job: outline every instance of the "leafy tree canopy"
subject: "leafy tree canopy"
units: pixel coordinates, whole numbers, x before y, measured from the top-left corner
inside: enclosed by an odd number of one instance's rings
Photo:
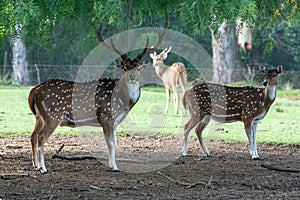
[[[0,15],[1,21],[0,28],[0,45],[4,48],[7,37],[11,38],[17,35],[16,28],[17,24],[21,25],[21,33],[19,33],[23,38],[30,53],[30,59],[32,63],[80,64],[86,53],[90,51],[97,43],[94,33],[95,28],[101,23],[106,25],[106,29],[104,35],[108,36],[130,28],[145,26],[153,26],[157,23],[162,24],[165,15],[169,16],[170,22],[170,28],[184,33],[202,43],[210,51],[210,30],[216,31],[223,21],[234,22],[239,15],[243,20],[247,20],[253,25],[253,29],[259,41],[258,48],[262,50],[266,55],[270,55],[276,45],[274,35],[282,22],[287,22],[287,30],[283,31],[282,35],[287,37],[291,34],[295,34],[291,27],[295,27],[296,31],[299,23],[299,2],[296,0],[269,0],[265,1],[255,0],[232,1],[230,0],[210,0],[204,1],[188,0],[184,1],[178,0],[155,1],[151,0],[129,0],[125,1],[119,0],[88,0],[84,1],[70,0],[63,1],[59,0],[3,0],[0,4]],[[298,42],[296,37],[291,37],[287,43],[293,46]],[[299,58],[297,48],[293,48],[292,53],[296,56],[295,61]]]

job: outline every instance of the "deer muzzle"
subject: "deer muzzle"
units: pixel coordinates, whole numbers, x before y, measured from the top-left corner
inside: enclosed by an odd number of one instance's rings
[[[263,84],[263,86],[267,87],[268,85],[269,87],[269,82],[268,81],[264,81]]]
[[[133,81],[136,79],[136,75],[132,72],[129,76],[129,78],[132,82]]]

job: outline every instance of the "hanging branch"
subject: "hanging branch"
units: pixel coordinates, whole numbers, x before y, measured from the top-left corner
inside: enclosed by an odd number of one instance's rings
[[[128,49],[128,44],[129,46],[128,42],[129,44],[129,36],[128,32],[129,28],[130,24],[129,26],[131,15],[132,1],[133,0],[129,0],[128,4],[127,19],[127,25],[126,40],[126,49]]]

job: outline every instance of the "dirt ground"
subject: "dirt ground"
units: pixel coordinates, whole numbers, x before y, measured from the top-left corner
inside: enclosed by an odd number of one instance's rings
[[[43,174],[33,170],[30,158],[30,150],[29,137],[5,138],[0,139],[0,199],[132,199],[300,199],[300,157],[299,146],[263,144],[258,144],[258,150],[262,159],[258,161],[251,160],[249,153],[249,144],[240,142],[209,141],[208,145],[213,157],[207,158],[199,157],[199,150],[200,146],[197,141],[189,141],[189,156],[185,157],[180,156],[168,165],[155,171],[144,173],[133,173],[124,171],[118,172],[112,172],[103,162],[98,159],[74,160],[66,160],[52,157],[63,143],[64,145],[60,155],[91,155],[81,142],[78,137],[66,136],[51,136],[47,142],[45,159],[49,174]],[[118,137],[118,144],[126,143],[129,149],[132,138],[124,137]],[[149,138],[138,147],[140,152],[143,147],[150,149],[148,143],[158,138]],[[264,166],[270,166],[276,169],[269,169]],[[163,143],[169,143],[165,139]],[[121,163],[117,159],[117,164]]]

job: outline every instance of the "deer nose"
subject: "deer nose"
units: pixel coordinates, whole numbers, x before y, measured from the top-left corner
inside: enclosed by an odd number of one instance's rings
[[[135,74],[132,72],[129,77],[131,81],[135,80],[136,78]]]
[[[263,84],[263,86],[267,87],[269,85],[267,81],[264,81]]]

